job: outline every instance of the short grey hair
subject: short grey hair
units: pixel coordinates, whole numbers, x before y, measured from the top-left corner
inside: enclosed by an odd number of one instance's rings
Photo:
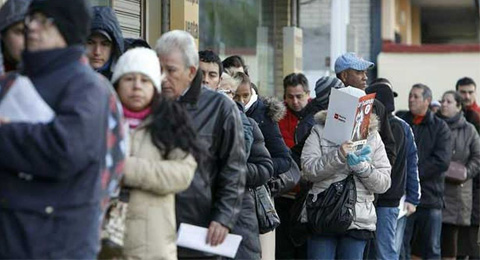
[[[422,95],[424,100],[429,99],[431,103],[432,99],[433,98],[431,89],[426,85],[421,83],[417,83],[412,86],[412,88],[422,89],[423,91]]]
[[[174,30],[168,32],[164,34],[157,40],[156,44],[155,49],[158,55],[161,56],[170,54],[174,50],[179,50],[183,57],[184,63],[186,68],[193,66],[198,69],[199,65],[199,56],[197,47],[194,39],[192,35],[185,31],[179,30]]]

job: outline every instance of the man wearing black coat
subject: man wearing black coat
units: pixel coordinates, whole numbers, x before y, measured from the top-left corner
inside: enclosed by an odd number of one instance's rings
[[[404,238],[405,257],[409,258],[411,254],[416,255],[425,259],[440,259],[441,255],[440,243],[442,223],[442,209],[444,206],[443,194],[444,196],[444,185],[445,173],[449,166],[452,151],[451,142],[451,134],[447,125],[444,121],[437,117],[429,110],[429,106],[432,99],[432,92],[426,85],[422,84],[413,85],[409,95],[409,111],[401,117],[412,127],[418,151],[418,167],[422,194],[420,202],[415,213],[408,217]],[[411,244],[412,237],[415,233],[416,236]],[[410,251],[410,244],[412,248]]]
[[[213,246],[223,243],[226,236],[233,228],[242,207],[242,201],[245,189],[246,175],[246,158],[242,123],[238,109],[235,104],[224,95],[213,91],[202,85],[202,73],[199,68],[199,60],[198,51],[193,37],[185,31],[174,30],[164,34],[157,42],[156,48],[165,77],[162,82],[162,95],[175,100],[183,105],[189,114],[202,142],[209,152],[208,158],[204,163],[204,167],[197,169],[190,187],[176,196],[176,214],[177,224],[186,223],[208,228],[207,243]],[[201,252],[179,248],[178,253],[179,258],[205,259],[214,257]]]
[[[106,136],[108,127],[109,99],[108,88],[91,68],[81,62],[85,51],[83,45],[89,32],[90,9],[84,0],[35,0],[31,3],[25,22],[27,30],[26,49],[23,55],[24,69],[22,74],[29,77],[40,96],[56,114],[52,121],[45,123],[11,122],[5,119],[0,119],[0,258],[13,259],[95,259],[99,249],[100,207],[102,196],[100,172],[104,169],[107,145]]]

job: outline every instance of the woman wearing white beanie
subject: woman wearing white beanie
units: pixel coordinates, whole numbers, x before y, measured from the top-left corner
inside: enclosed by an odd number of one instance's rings
[[[124,114],[130,126],[130,152],[125,164],[123,184],[122,190],[127,192],[129,199],[125,225],[124,248],[124,257],[128,259],[177,259],[175,211],[174,194],[188,188],[193,177],[197,166],[197,161],[201,162],[200,156],[203,152],[197,141],[196,133],[190,124],[186,113],[180,105],[159,97],[161,79],[159,62],[155,52],[146,48],[134,48],[123,54],[119,59],[112,77],[112,81],[124,108]]]

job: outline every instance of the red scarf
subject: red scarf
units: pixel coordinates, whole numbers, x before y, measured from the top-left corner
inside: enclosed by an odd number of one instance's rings
[[[143,121],[151,112],[151,108],[149,107],[141,111],[135,112],[130,110],[124,106],[122,104],[123,110],[123,112],[125,119],[129,126],[130,130],[132,130],[139,126]]]
[[[480,107],[478,106],[476,102],[473,103],[473,104],[469,106],[465,106],[465,109],[468,110],[472,110],[478,113],[480,113]]]
[[[421,124],[425,117],[425,115],[412,115],[414,116],[413,120],[413,124],[416,125],[417,125]]]

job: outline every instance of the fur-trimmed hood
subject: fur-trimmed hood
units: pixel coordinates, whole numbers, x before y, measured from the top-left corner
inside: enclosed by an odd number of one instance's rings
[[[369,135],[374,132],[378,132],[379,130],[379,125],[380,123],[377,115],[373,113],[370,116],[369,131]],[[314,119],[316,123],[321,125],[325,125],[325,123],[327,115],[327,110],[323,110],[318,112],[314,115]]]
[[[282,101],[275,97],[263,97],[259,98],[261,99],[267,109],[267,114],[273,121],[278,123],[281,119],[283,119],[286,113],[286,107]]]

